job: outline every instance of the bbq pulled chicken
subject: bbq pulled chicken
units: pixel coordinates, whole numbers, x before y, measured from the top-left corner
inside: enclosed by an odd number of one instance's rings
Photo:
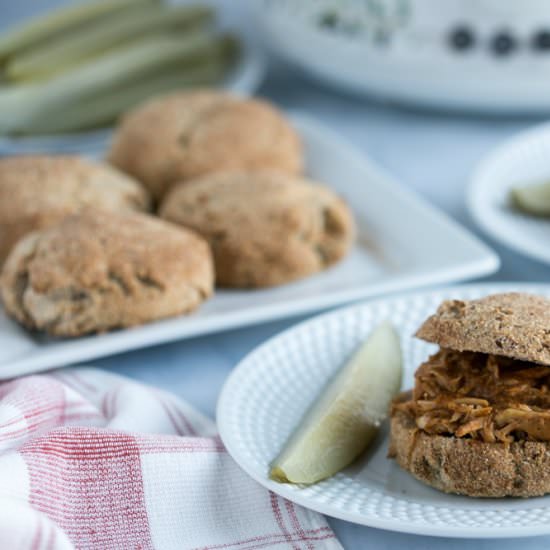
[[[415,375],[415,386],[412,394],[404,395],[394,403],[393,409],[405,412],[413,417],[418,428],[430,434],[470,438],[486,442],[541,441],[550,441],[550,367],[503,357],[471,352],[461,352],[442,349],[420,366]]]

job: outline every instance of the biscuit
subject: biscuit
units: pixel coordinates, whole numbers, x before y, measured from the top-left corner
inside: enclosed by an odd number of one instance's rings
[[[6,261],[0,282],[1,296],[8,314],[30,329],[41,329],[55,336],[75,336],[135,325],[192,311],[212,293],[214,275],[210,251],[206,242],[192,232],[140,213],[115,214],[103,211],[87,210],[66,218],[56,226],[29,234],[16,245]]]
[[[399,465],[419,480],[441,491],[477,497],[529,497],[543,495],[550,492],[550,443],[531,441],[513,442],[508,445],[499,442],[489,443],[467,438],[428,434],[417,428],[414,419],[401,410],[392,415],[389,456],[395,459]]]
[[[33,156],[8,157],[0,160],[0,265],[2,264],[14,244],[27,233],[47,227],[58,222],[67,215],[74,213],[85,207],[94,207],[116,211],[145,210],[149,208],[149,200],[147,191],[130,177],[107,165],[88,161],[75,156]]]
[[[274,172],[235,172],[214,174],[176,186],[166,197],[160,208],[161,217],[197,231],[210,243],[214,256],[216,271],[216,281],[219,286],[247,288],[273,286],[301,278],[319,271],[341,259],[349,250],[354,234],[354,225],[351,213],[343,201],[327,188],[298,177]]]
[[[438,309],[417,331],[416,336],[426,341],[438,344],[442,347],[460,351],[470,351],[505,356],[521,360],[550,365],[550,300],[544,297],[522,293],[506,293],[492,295],[478,300],[466,301],[453,300],[443,302]]]
[[[233,170],[271,169],[293,174],[301,173],[302,166],[302,150],[299,137],[279,111],[268,103],[257,99],[241,99],[221,92],[205,91],[197,91],[174,94],[151,100],[127,114],[115,134],[108,159],[116,166],[140,180],[148,187],[155,199],[160,200],[170,185],[208,173]]]

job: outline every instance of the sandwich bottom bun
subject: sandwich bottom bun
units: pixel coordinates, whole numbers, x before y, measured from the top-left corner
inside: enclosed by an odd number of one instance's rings
[[[399,465],[419,480],[441,491],[476,497],[494,498],[501,497],[528,497],[541,496],[550,492],[550,443],[530,441],[513,442],[508,445],[501,443],[488,443],[472,439],[428,434],[418,429],[413,418],[403,411],[393,410],[391,421],[391,436],[388,457],[394,458]]]

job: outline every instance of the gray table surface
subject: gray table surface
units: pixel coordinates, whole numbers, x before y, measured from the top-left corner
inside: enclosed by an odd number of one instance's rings
[[[400,181],[428,199],[488,242],[501,257],[502,265],[500,272],[487,280],[544,282],[549,278],[550,268],[520,256],[500,246],[480,233],[469,217],[464,204],[464,191],[470,174],[477,161],[493,147],[509,136],[543,120],[543,118],[491,118],[420,111],[347,96],[319,86],[274,63],[259,93],[283,107],[300,110],[318,118],[384,167]],[[240,359],[262,341],[301,319],[297,318],[151,348],[96,361],[95,365],[169,390],[182,397],[205,413],[213,417],[217,398],[226,377]],[[445,548],[452,550],[471,548],[487,550],[507,550],[521,547],[525,550],[541,550],[550,547],[550,536],[507,540],[467,540],[435,538],[394,533],[328,519],[345,548],[366,548],[376,550],[426,549]],[[0,0],[0,26],[4,27],[36,10],[40,10],[61,2],[57,0],[36,0],[16,3],[9,0]]]

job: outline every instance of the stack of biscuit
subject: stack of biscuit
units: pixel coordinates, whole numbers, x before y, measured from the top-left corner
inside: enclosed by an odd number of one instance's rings
[[[210,91],[194,91],[153,99],[125,115],[114,136],[107,164],[70,156],[23,156],[0,159],[0,266],[3,262],[0,290],[5,310],[22,325],[58,336],[76,336],[130,326],[193,311],[212,294],[214,285],[232,288],[257,288],[283,284],[318,272],[342,258],[350,248],[354,233],[353,216],[343,201],[327,188],[301,176],[304,162],[300,138],[282,114],[267,102]]]

